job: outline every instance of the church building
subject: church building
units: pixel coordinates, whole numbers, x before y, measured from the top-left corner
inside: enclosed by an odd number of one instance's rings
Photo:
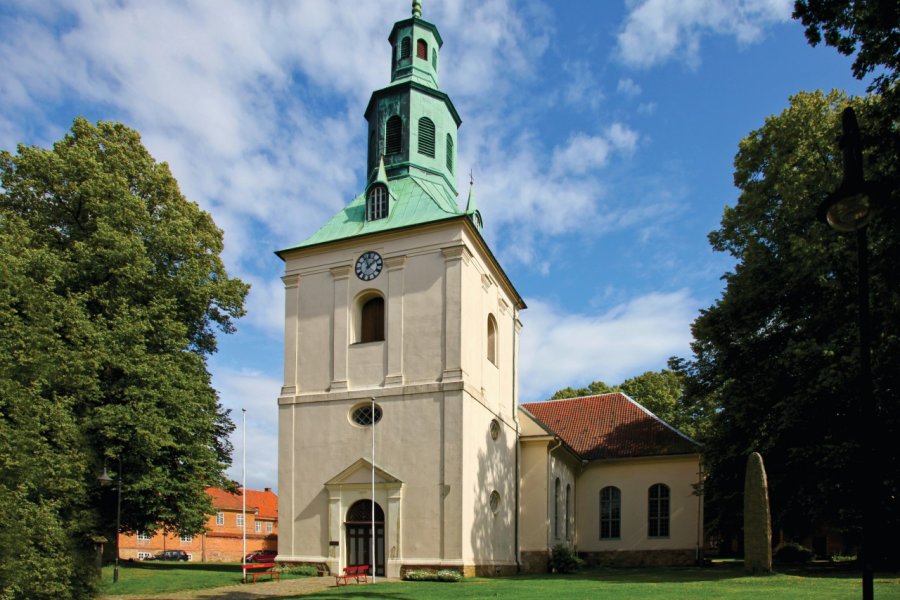
[[[349,565],[371,564],[378,576],[397,577],[414,568],[450,568],[472,576],[545,569],[549,548],[561,542],[604,563],[611,556],[629,556],[640,564],[651,554],[675,563],[694,553],[703,506],[690,487],[699,477],[698,446],[625,397],[584,399],[573,409],[563,401],[519,405],[517,376],[521,311],[527,307],[481,235],[482,221],[471,185],[464,208],[459,207],[456,178],[459,114],[439,85],[442,39],[436,26],[422,19],[420,1],[414,0],[412,17],[395,23],[389,35],[391,82],[373,93],[365,112],[369,132],[365,190],[309,238],[276,254],[285,262],[284,384],[279,397],[279,561],[321,564],[334,573]],[[608,451],[595,447],[623,434],[620,425],[645,441]],[[578,412],[590,422],[601,405],[611,414],[579,431],[565,425]],[[647,510],[653,511],[656,528],[647,536]]]

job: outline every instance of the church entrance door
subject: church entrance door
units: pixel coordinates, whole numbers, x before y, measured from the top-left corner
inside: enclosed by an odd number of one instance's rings
[[[347,512],[346,518],[347,566],[366,565],[372,565],[371,555],[372,545],[372,510],[373,504],[371,500],[361,500],[354,503]],[[374,502],[375,538],[375,575],[384,576],[385,572],[384,547],[384,514],[382,508]]]

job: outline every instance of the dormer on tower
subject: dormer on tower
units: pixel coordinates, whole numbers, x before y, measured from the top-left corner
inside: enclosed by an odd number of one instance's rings
[[[382,157],[388,180],[406,176],[414,176],[428,180],[444,188],[451,198],[457,195],[455,175],[457,136],[461,120],[449,97],[438,88],[438,56],[443,43],[437,27],[421,18],[421,2],[414,1],[412,17],[395,23],[388,38],[391,45],[391,84],[373,93],[365,113],[368,124],[368,149],[367,172],[372,174]]]

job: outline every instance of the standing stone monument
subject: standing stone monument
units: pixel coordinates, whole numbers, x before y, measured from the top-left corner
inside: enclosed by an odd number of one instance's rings
[[[772,538],[771,523],[767,485],[767,480],[762,458],[759,453],[754,452],[749,455],[745,475],[744,500],[744,560],[745,570],[751,574],[767,574],[772,572]]]

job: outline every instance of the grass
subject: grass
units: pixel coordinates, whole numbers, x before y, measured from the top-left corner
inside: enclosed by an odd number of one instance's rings
[[[350,586],[297,597],[303,600],[346,598],[405,600],[452,600],[498,598],[512,598],[516,600],[545,600],[552,598],[603,600],[715,600],[719,599],[790,600],[833,600],[860,597],[861,586],[858,574],[850,572],[799,570],[760,577],[747,577],[738,565],[709,568],[597,569],[574,575],[539,575],[465,580],[460,583],[404,582],[385,582],[372,586]],[[875,596],[880,599],[900,599],[900,578],[883,576],[876,579]]]
[[[239,584],[242,579],[241,563],[218,563],[141,561],[139,562],[119,562],[119,581],[114,584],[113,579],[114,566],[110,565],[103,567],[100,595],[126,595],[153,594],[204,589]],[[298,576],[290,573],[283,573],[282,578],[289,579]],[[259,580],[266,581],[267,577]]]
[[[302,600],[349,598],[397,600],[455,600],[497,598],[512,598],[516,600],[544,600],[551,598],[606,600],[715,600],[719,599],[758,600],[833,600],[859,597],[861,593],[859,574],[853,570],[831,567],[789,568],[771,576],[745,577],[740,564],[720,564],[713,567],[703,568],[593,569],[574,575],[527,575],[508,577],[467,579],[459,583],[413,582],[378,582],[375,586],[353,585],[297,597]],[[238,584],[241,578],[240,564],[232,563],[120,563],[120,580],[112,585],[112,567],[104,567],[101,594],[121,596],[195,590]],[[878,574],[875,584],[875,595],[879,600],[900,599],[900,574]]]

